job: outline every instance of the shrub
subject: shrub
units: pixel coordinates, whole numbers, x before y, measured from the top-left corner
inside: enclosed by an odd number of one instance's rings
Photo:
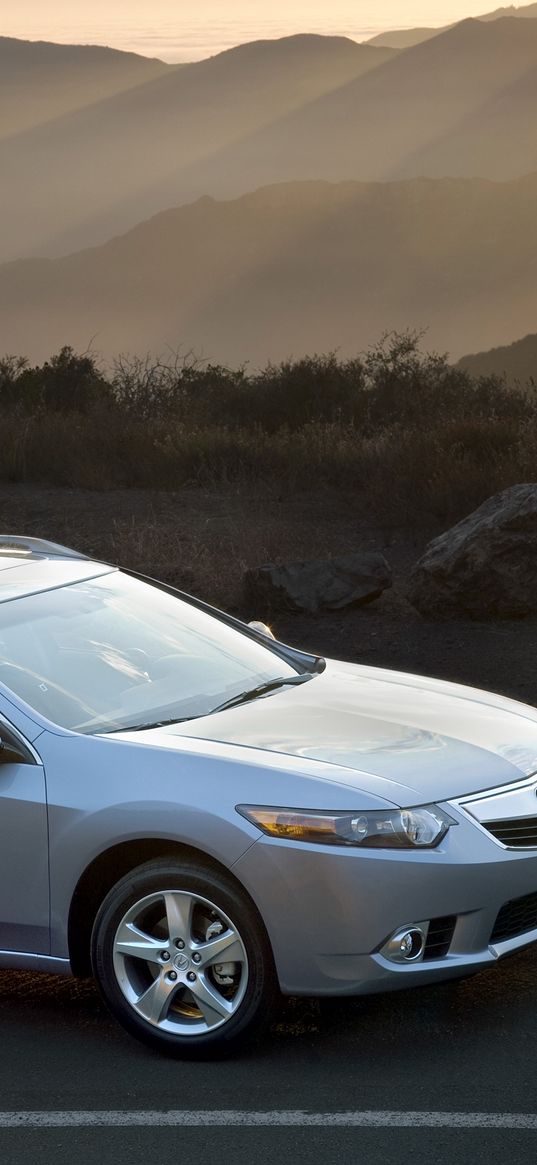
[[[537,436],[536,393],[511,390],[498,378],[477,378],[450,366],[445,356],[421,351],[419,335],[387,335],[366,354],[353,360],[339,360],[334,353],[285,362],[256,372],[200,363],[191,355],[174,355],[167,361],[120,357],[107,378],[90,355],[79,356],[68,347],[39,367],[30,367],[24,358],[9,356],[0,361],[0,396],[3,440],[0,446],[0,479],[13,481],[32,481],[97,489],[139,487],[174,490],[189,483],[211,488],[252,486],[262,480],[281,493],[321,485],[340,491],[379,521],[402,522],[455,520],[500,487],[533,477]]]
[[[79,356],[69,347],[65,347],[41,366],[30,367],[26,358],[6,356],[0,363],[0,402],[10,404],[20,412],[32,413],[41,412],[85,412],[111,397],[111,387],[97,367],[96,358],[88,355]]]

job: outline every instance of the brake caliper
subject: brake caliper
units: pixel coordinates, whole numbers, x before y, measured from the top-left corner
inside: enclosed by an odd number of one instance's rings
[[[215,963],[212,968],[215,980],[218,986],[230,986],[234,984],[234,977],[237,972],[237,966],[235,962]],[[224,927],[219,920],[214,920],[207,928],[205,937],[207,941],[218,936],[224,932]]]

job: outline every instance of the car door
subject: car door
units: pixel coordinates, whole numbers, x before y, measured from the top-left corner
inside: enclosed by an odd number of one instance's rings
[[[49,950],[49,890],[46,792],[44,770],[38,754],[32,745],[0,714],[0,953],[14,951],[28,953],[47,954]]]

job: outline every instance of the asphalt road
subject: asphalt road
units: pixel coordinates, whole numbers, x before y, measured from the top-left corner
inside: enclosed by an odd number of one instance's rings
[[[284,1002],[276,1023],[257,1046],[233,1061],[186,1064],[165,1059],[132,1041],[108,1015],[92,983],[19,973],[0,972],[0,1164],[95,1165],[175,1162],[190,1165],[209,1158],[220,1163],[311,1162],[423,1163],[534,1162],[537,1158],[537,948],[520,953],[488,972],[459,983],[354,1000],[293,1000]],[[51,1113],[68,1113],[66,1127],[5,1127],[16,1118],[1,1115],[32,1112],[34,1124]],[[188,1114],[190,1125],[159,1125],[159,1114],[171,1111]],[[88,1127],[80,1113],[100,1113],[121,1127]],[[143,1113],[156,1123],[131,1125],[129,1114]],[[251,1112],[276,1123],[247,1126]],[[373,1114],[378,1127],[362,1127],[363,1113]],[[523,1123],[524,1114],[532,1114],[534,1128],[504,1126]],[[230,1113],[239,1114],[240,1125],[225,1123]],[[500,1127],[479,1127],[496,1118]],[[420,1121],[419,1127],[403,1127],[405,1122]]]

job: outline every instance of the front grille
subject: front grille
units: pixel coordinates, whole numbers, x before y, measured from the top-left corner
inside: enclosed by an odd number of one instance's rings
[[[430,920],[423,956],[423,961],[438,959],[444,957],[448,952],[452,940],[456,922],[456,916],[445,916]]]
[[[483,827],[487,829],[490,833],[505,845],[514,848],[537,847],[537,817],[522,817],[486,822],[482,822]]]
[[[509,901],[503,905],[498,914],[490,939],[491,943],[504,941],[524,934],[537,928],[537,893],[532,893],[520,898]]]

